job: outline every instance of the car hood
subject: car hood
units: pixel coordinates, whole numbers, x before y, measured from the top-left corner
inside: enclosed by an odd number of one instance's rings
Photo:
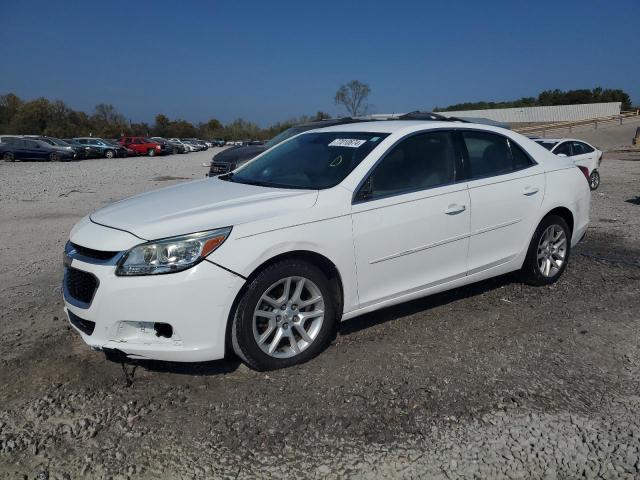
[[[251,145],[247,146],[238,146],[229,148],[217,154],[213,158],[213,162],[224,163],[235,163],[250,160],[266,150],[266,147],[261,145]]]
[[[90,218],[95,223],[126,231],[146,240],[151,240],[240,224],[288,214],[300,210],[312,207],[317,199],[318,191],[279,189],[235,183],[213,178],[185,183],[143,194],[120,201],[91,214]]]

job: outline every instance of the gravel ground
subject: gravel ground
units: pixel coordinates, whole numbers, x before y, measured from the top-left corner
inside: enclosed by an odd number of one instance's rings
[[[250,371],[233,359],[202,364],[173,364],[157,362],[117,363],[89,350],[64,320],[60,289],[62,248],[72,224],[91,211],[124,196],[204,175],[212,151],[182,156],[104,160],[62,164],[34,163],[0,164],[0,254],[3,267],[0,279],[0,478],[253,478],[257,477],[364,478],[640,478],[640,154],[608,155],[602,166],[602,185],[593,195],[592,224],[585,242],[576,249],[564,278],[552,287],[529,288],[506,276],[359,317],[343,324],[333,345],[316,359],[304,365],[267,374]]]

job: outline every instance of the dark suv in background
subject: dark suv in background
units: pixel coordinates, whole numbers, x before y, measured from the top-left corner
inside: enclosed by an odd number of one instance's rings
[[[72,139],[83,145],[87,145],[93,147],[101,152],[101,156],[109,159],[116,157],[127,157],[128,155],[126,149],[122,148],[121,146],[104,139],[95,137],[80,137]]]
[[[212,159],[208,176],[217,176],[232,171],[268,149],[298,134],[309,130],[343,124],[362,122],[363,119],[346,118],[323,120],[306,123],[294,126],[284,131],[264,144],[260,142],[248,142],[244,145],[231,147],[215,155]]]

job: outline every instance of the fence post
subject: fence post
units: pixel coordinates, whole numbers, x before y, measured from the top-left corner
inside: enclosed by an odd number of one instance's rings
[[[596,118],[595,123],[595,129],[599,128],[598,127],[598,121]]]

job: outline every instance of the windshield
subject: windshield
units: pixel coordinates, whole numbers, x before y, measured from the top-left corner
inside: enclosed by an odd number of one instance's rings
[[[536,140],[536,144],[537,143],[544,147],[548,150],[552,150],[552,148],[559,142],[554,141]]]
[[[388,134],[365,132],[323,132],[303,134],[279,145],[249,163],[225,178],[233,182],[280,188],[321,189],[333,187],[342,181]]]

